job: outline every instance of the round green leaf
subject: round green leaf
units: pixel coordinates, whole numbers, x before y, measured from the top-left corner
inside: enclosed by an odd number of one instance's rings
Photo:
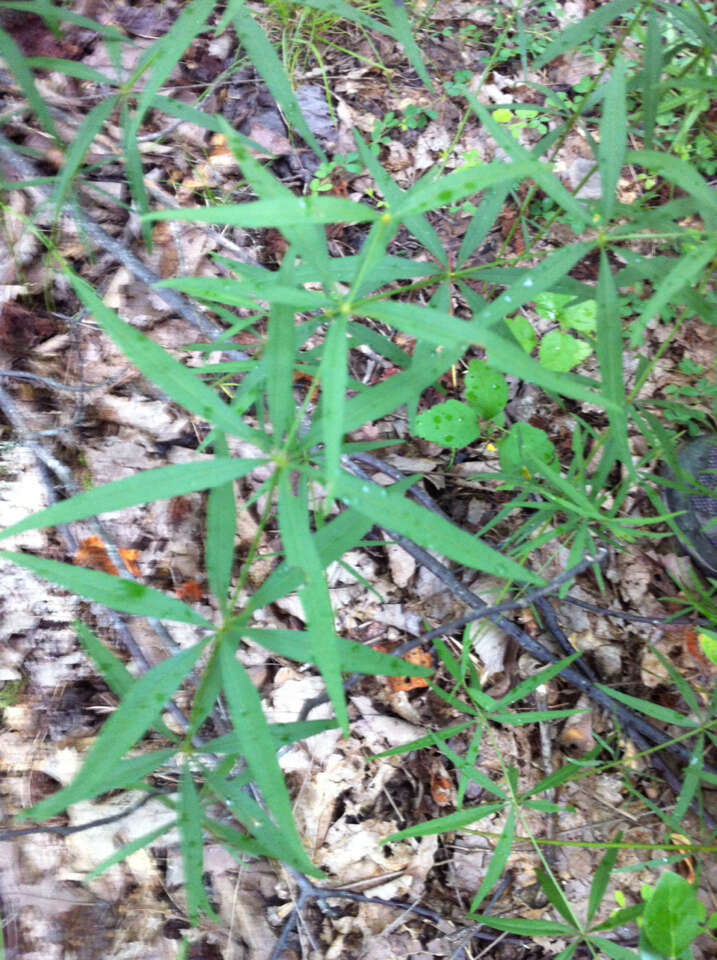
[[[504,409],[508,399],[508,387],[503,375],[490,367],[483,361],[474,360],[470,362],[465,378],[465,395],[467,403],[476,411],[482,419],[488,420],[494,417]]]
[[[644,914],[644,930],[652,945],[669,957],[677,957],[701,932],[699,921],[702,912],[694,888],[676,873],[667,872],[662,874],[652,896],[646,904]]]
[[[576,330],[580,332],[591,332],[595,331],[597,323],[597,304],[595,300],[589,299],[576,304],[565,307],[558,317],[558,321],[563,328]]]
[[[423,439],[448,447],[458,449],[466,446],[476,440],[480,432],[477,422],[475,411],[464,404],[454,400],[449,400],[444,403],[432,407],[420,414],[416,420],[416,434]]]
[[[588,344],[560,331],[554,330],[545,335],[540,344],[538,359],[545,368],[557,372],[567,372],[576,366],[592,353],[592,347]]]

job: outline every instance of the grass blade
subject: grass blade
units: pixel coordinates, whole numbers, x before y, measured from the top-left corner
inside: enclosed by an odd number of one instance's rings
[[[643,71],[640,75],[641,83],[641,94],[643,125],[643,142],[646,150],[652,149],[660,95],[659,85],[662,73],[662,39],[655,9],[651,8],[648,12]]]
[[[393,32],[395,38],[401,46],[408,60],[428,90],[433,92],[434,88],[423,61],[421,52],[415,41],[409,24],[404,0],[381,0],[381,8]]]

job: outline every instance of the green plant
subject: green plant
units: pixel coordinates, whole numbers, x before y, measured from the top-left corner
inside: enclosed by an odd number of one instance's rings
[[[440,641],[438,673],[348,641],[336,629],[326,571],[379,525],[466,568],[489,572],[517,593],[545,582],[528,561],[552,542],[576,565],[604,539],[621,550],[668,517],[639,518],[624,507],[637,488],[654,495],[654,462],[674,436],[641,405],[640,390],[657,358],[646,358],[629,393],[623,379],[624,320],[629,317],[637,344],[654,316],[677,326],[684,312],[711,323],[714,298],[710,275],[717,253],[717,200],[695,164],[704,99],[684,99],[679,157],[663,149],[659,120],[665,90],[689,89],[684,72],[674,71],[681,49],[713,65],[714,42],[699,16],[682,5],[663,8],[670,48],[663,52],[655,11],[614,0],[541,45],[535,69],[580,47],[608,58],[610,75],[589,81],[555,106],[561,127],[546,134],[541,113],[492,113],[470,98],[470,71],[457,71],[444,90],[462,99],[508,159],[487,164],[470,162],[448,174],[438,167],[403,191],[380,165],[378,151],[390,132],[423,128],[433,111],[419,107],[385,115],[368,144],[357,136],[356,153],[326,161],[305,120],[278,55],[251,8],[230,1],[213,31],[231,26],[289,122],[322,162],[308,197],[297,196],[252,154],[252,144],[219,118],[161,92],[191,41],[207,30],[214,3],[194,0],[128,77],[121,70],[122,33],[45,3],[32,4],[59,23],[69,20],[101,35],[113,52],[118,76],[89,74],[67,60],[54,68],[116,92],[90,109],[71,144],[62,141],[32,72],[49,66],[42,58],[29,63],[3,33],[3,56],[37,121],[64,154],[64,164],[50,181],[52,205],[78,217],[76,187],[88,172],[84,159],[105,123],[117,118],[131,196],[150,246],[150,224],[162,220],[281,232],[288,246],[278,270],[217,256],[223,276],[176,277],[155,283],[156,294],[182,293],[219,317],[220,328],[197,324],[210,342],[192,352],[203,359],[243,330],[252,344],[243,358],[187,367],[110,309],[91,285],[53,249],[59,273],[98,326],[157,389],[207,425],[204,460],[151,470],[66,499],[2,531],[1,539],[195,491],[208,491],[203,564],[213,604],[212,615],[144,584],[14,550],[1,556],[64,588],[121,612],[196,628],[194,642],[137,678],[85,625],[77,624],[78,638],[119,701],[72,783],[23,813],[39,823],[79,801],[131,787],[157,797],[175,817],[169,825],[126,846],[95,869],[98,874],[175,826],[180,832],[190,921],[215,916],[203,885],[202,840],[210,835],[240,857],[273,857],[312,877],[321,874],[304,849],[277,756],[281,747],[334,727],[349,731],[349,714],[342,682],[349,673],[430,678],[433,694],[467,719],[399,750],[434,748],[453,765],[458,777],[458,809],[448,817],[410,826],[398,838],[463,829],[489,816],[503,819],[489,868],[472,901],[475,914],[506,866],[518,840],[528,839],[540,864],[539,883],[564,922],[477,917],[483,923],[525,935],[568,937],[565,959],[582,943],[617,958],[634,955],[603,935],[629,918],[595,922],[620,846],[609,844],[593,882],[586,923],[578,920],[533,835],[518,836],[526,812],[552,814],[565,809],[546,793],[619,765],[627,789],[670,830],[715,776],[704,768],[705,745],[714,737],[716,704],[703,702],[674,668],[666,673],[690,715],[611,690],[611,701],[676,728],[696,749],[668,814],[633,787],[631,771],[603,739],[588,755],[522,791],[517,768],[497,752],[500,774],[495,781],[474,766],[481,743],[496,747],[495,730],[562,719],[575,710],[550,711],[521,705],[567,666],[564,660],[494,700],[480,688],[467,634],[458,659]],[[510,497],[475,536],[404,495],[411,479],[386,488],[353,475],[348,457],[367,448],[353,433],[406,409],[409,429],[456,449],[477,439],[479,418],[497,443],[501,471],[482,478]],[[214,202],[191,209],[151,210],[137,135],[150,113],[193,123],[225,138],[255,199],[242,203]],[[240,654],[248,642],[320,673],[335,714],[330,720],[269,724]],[[644,918],[645,937],[671,937],[671,950],[684,950],[706,924],[692,894],[660,880],[651,899],[628,916]],[[557,411],[589,406],[598,426],[574,413],[571,440],[559,450],[546,431],[524,422],[503,428],[507,376],[534,384]],[[601,198],[590,208],[568,191],[551,167],[551,149],[579,123],[594,126],[590,143],[603,185]],[[403,4],[380,3],[381,19],[335,0],[315,0],[321,13],[391,38],[430,90],[432,86]],[[524,255],[498,254],[492,263],[472,262],[512,191],[528,241]],[[235,480],[254,474],[262,510],[257,537],[246,556],[236,554]],[[465,405],[453,400],[416,415],[425,392],[467,357]],[[295,593],[301,601],[305,630],[257,628],[254,614]],[[352,173],[360,167],[375,183],[361,203],[324,195],[326,181],[340,166]],[[275,530],[280,563],[254,593],[247,591],[261,533]],[[335,223],[365,230],[359,250],[345,257],[331,257],[324,228]],[[656,193],[631,207],[617,201],[618,178],[629,164]],[[375,383],[354,378],[352,365],[365,345],[396,373]],[[434,223],[453,208],[473,213],[457,253]],[[536,334],[520,309],[530,305],[561,329],[545,335],[535,359]],[[560,217],[575,226],[576,242],[551,249],[547,227]],[[165,714],[180,687],[190,708],[176,728]],[[421,257],[396,257],[392,245],[403,232],[413,236]],[[621,56],[622,44],[635,33],[645,46],[644,63]],[[697,590],[684,604],[714,619],[713,599]],[[664,919],[663,897],[680,903],[690,925]],[[487,791],[489,803],[465,808],[466,789],[472,782]],[[543,139],[529,152],[515,138],[525,123]],[[590,378],[569,371],[592,352],[599,372]],[[499,60],[528,53],[525,37],[500,49]],[[645,145],[627,143],[634,110]],[[637,462],[629,440],[640,432],[648,452]],[[302,397],[294,391],[294,375],[308,375],[312,386]],[[574,278],[575,267],[596,263],[588,283]],[[448,741],[467,730],[469,742],[463,755]],[[230,731],[212,727],[220,705]],[[238,442],[255,450],[253,456],[231,456]],[[704,370],[684,368],[707,391]],[[642,104],[631,106],[629,92],[642,88]],[[475,346],[486,354],[485,363],[470,359]],[[287,22],[302,9],[280,8]],[[616,42],[604,32],[620,21]],[[500,530],[500,551],[487,541]],[[498,29],[512,24],[500,10]]]
[[[322,193],[333,189],[332,174],[342,171],[351,175],[359,174],[364,168],[357,153],[352,152],[346,155],[336,154],[331,161],[322,161],[315,170],[313,179],[310,184],[311,193]]]

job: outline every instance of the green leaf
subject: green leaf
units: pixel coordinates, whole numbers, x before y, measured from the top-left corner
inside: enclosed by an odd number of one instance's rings
[[[98,864],[83,878],[83,882],[87,885],[107,871],[110,867],[122,862],[134,853],[149,846],[156,840],[175,827],[176,821],[172,819],[168,823],[149,832],[124,845]]]
[[[135,679],[120,660],[116,657],[112,651],[99,642],[93,632],[80,621],[76,621],[73,625],[82,646],[88,656],[113,693],[121,699],[134,683]],[[172,733],[163,721],[158,720],[155,728],[170,741],[177,741],[176,735]]]
[[[593,350],[589,344],[561,331],[554,330],[547,333],[541,340],[538,357],[540,363],[550,370],[561,372],[568,372],[592,354]]]
[[[205,554],[207,578],[210,590],[217,601],[219,608],[223,611],[227,610],[231,577],[235,551],[235,542],[237,515],[233,478],[223,483],[217,483],[211,490],[207,501]],[[229,459],[229,450],[224,434],[218,430],[214,437],[214,450],[219,458],[225,458],[228,463],[236,462]]]
[[[505,803],[490,803],[468,808],[443,817],[424,822],[391,835],[381,842],[382,844],[397,842],[404,839],[442,834],[462,830],[503,809]]]
[[[613,699],[618,701],[635,710],[663,723],[672,724],[688,729],[694,726],[694,722],[676,711],[669,708],[628,695],[598,683],[597,687]]]
[[[155,723],[168,702],[197,661],[209,641],[205,640],[157,665],[137,679],[116,710],[105,723],[75,780],[68,786],[22,813],[21,818],[41,822],[64,810],[71,805],[111,789],[112,773],[122,758]],[[150,756],[137,758],[143,762],[154,759]],[[159,751],[163,757],[167,751]]]
[[[454,449],[460,449],[474,442],[480,433],[475,410],[459,401],[450,399],[443,403],[434,405],[417,416],[414,433],[424,439]]]
[[[202,809],[194,785],[188,762],[182,766],[179,788],[178,824],[180,834],[180,845],[184,878],[184,886],[187,902],[187,912],[190,924],[196,927],[200,913],[204,914],[219,923],[219,918],[211,907],[204,888],[203,873],[203,854]]]
[[[497,443],[501,467],[507,474],[525,476],[524,471],[528,471],[529,476],[534,470],[534,461],[541,461],[547,463],[553,462],[556,458],[555,448],[548,438],[545,432],[526,423],[515,423],[510,429],[505,437]]]
[[[0,540],[31,530],[71,523],[89,517],[121,510],[139,504],[145,504],[160,499],[169,499],[189,493],[222,485],[246,475],[268,461],[215,458],[196,463],[178,464],[144,471],[134,475],[99,487],[53,505],[0,532]]]
[[[337,634],[337,648],[342,672],[386,676],[428,677],[433,673],[429,668],[408,662],[400,657],[381,652],[357,642],[347,640]],[[241,636],[248,638],[276,654],[301,663],[315,663],[315,655],[311,644],[310,635],[305,631],[282,629],[263,629],[252,627],[241,627]]]
[[[469,196],[501,183],[510,182],[517,182],[524,179],[535,179],[543,173],[539,164],[532,160],[525,160],[515,163],[496,162],[483,166],[463,167],[436,180],[434,172],[430,171],[407,191],[396,207],[390,206],[389,211],[392,219],[403,220],[406,216],[425,213],[431,210],[459,202]]]
[[[549,901],[556,910],[566,921],[569,926],[576,930],[578,925],[563,891],[551,874],[547,873],[542,870],[538,870],[536,874],[538,882]]]
[[[152,383],[182,406],[228,433],[259,444],[263,443],[261,436],[246,426],[241,417],[215,395],[210,389],[197,379],[194,373],[175,360],[164,350],[136,329],[122,321],[113,310],[107,308],[91,287],[72,272],[68,272],[68,277],[77,295],[95,319],[123,352]]]
[[[246,761],[252,777],[256,782],[283,838],[285,849],[292,852],[295,863],[303,863],[302,870],[310,876],[319,877],[324,875],[312,865],[303,849],[294,824],[291,803],[277,759],[275,745],[262,709],[261,700],[246,671],[236,658],[231,645],[222,641],[219,655],[227,704],[234,731],[241,745],[241,752]]]
[[[604,89],[604,95],[600,128],[600,139],[598,161],[601,183],[601,203],[602,215],[605,223],[609,222],[613,215],[617,201],[617,190],[620,174],[625,161],[627,138],[627,127],[625,77],[626,71],[624,58],[618,56],[613,63],[610,78]]]
[[[247,228],[276,227],[282,230],[286,227],[305,227],[317,224],[372,222],[381,218],[382,212],[363,204],[339,197],[309,196],[303,197],[271,199],[232,205],[154,211],[146,215],[145,220],[172,220],[207,223]]]
[[[140,95],[135,116],[133,120],[133,126],[137,131],[147,111],[154,106],[154,97],[164,85],[195,37],[205,29],[205,24],[215,7],[215,0],[193,0],[195,1],[181,8],[169,31],[155,42],[147,53],[151,63],[147,78]]]
[[[28,102],[32,111],[46,132],[50,134],[56,141],[60,142],[59,138],[50,113],[44,99],[37,90],[32,73],[22,53],[10,35],[0,27],[0,48],[2,52],[2,58],[10,72],[14,77]]]
[[[633,0],[613,0],[613,2],[600,7],[578,22],[560,30],[557,36],[545,49],[540,57],[532,64],[532,69],[538,70],[546,64],[567,52],[574,50],[595,36],[616,19],[634,11],[635,7]]]
[[[599,864],[591,885],[587,913],[587,920],[588,924],[592,921],[603,899],[615,865],[619,851],[617,844],[621,842],[623,833],[619,832],[614,839],[615,846],[606,850],[605,854]]]
[[[642,110],[644,132],[643,137],[644,147],[648,150],[652,148],[660,97],[660,81],[662,73],[662,34],[655,9],[651,7],[648,11],[643,68],[639,76],[640,82],[640,99]]]
[[[514,317],[506,317],[504,322],[526,354],[531,354],[537,343],[537,337],[528,319],[520,313]]]
[[[0,551],[0,556],[78,595],[102,604],[112,609],[138,616],[185,623],[213,630],[213,624],[179,600],[136,582],[109,574],[22,553]]]
[[[511,852],[515,831],[515,808],[510,808],[506,822],[480,886],[471,904],[470,912],[475,913],[483,901],[494,888],[502,875]]]
[[[57,58],[43,57],[26,57],[25,62],[29,67],[52,72],[59,72],[71,77],[92,83],[110,86],[119,86],[119,81],[96,70],[80,62]],[[23,4],[24,9],[27,4]]]
[[[473,569],[488,571],[497,576],[524,582],[541,583],[540,579],[507,557],[495,551],[477,539],[438,515],[430,512],[388,489],[366,483],[342,471],[337,480],[335,495],[352,508],[372,519],[385,518],[387,528],[405,536],[429,550],[436,550],[445,556]]]
[[[494,370],[483,361],[474,360],[469,363],[465,378],[465,395],[467,403],[478,412],[479,416],[485,420],[491,419],[503,410],[508,400],[508,387],[504,375]]]
[[[348,385],[347,330],[348,316],[340,313],[330,323],[325,340],[320,372],[320,378],[322,387],[321,412],[322,436],[324,445],[325,467],[325,479],[328,499],[333,498],[333,487],[340,468],[340,460],[343,437],[343,419],[346,389]]]
[[[401,46],[411,65],[429,91],[433,92],[434,88],[423,61],[421,52],[413,37],[407,15],[406,7],[403,2],[398,3],[393,0],[380,0],[382,11],[392,29],[395,38]]]
[[[325,160],[325,154],[312,133],[306,121],[294,94],[285,70],[273,44],[269,40],[265,28],[259,26],[249,12],[246,5],[234,5],[234,14],[233,18],[237,36],[255,68],[262,78],[274,99],[289,122],[318,156]]]
[[[574,935],[574,930],[560,923],[535,919],[507,918],[500,918],[482,914],[478,914],[472,917],[475,922],[484,924],[490,927],[530,938],[531,940],[536,937],[561,937]]]
[[[72,180],[79,168],[87,151],[106,121],[117,105],[119,97],[115,96],[100,101],[86,116],[75,133],[75,137],[65,154],[63,163],[57,178],[57,184],[52,196],[52,201],[54,205],[54,215],[57,217],[70,189]]]
[[[667,822],[675,829],[679,827],[687,813],[698,790],[703,771],[704,759],[704,735],[700,735],[692,749],[690,760],[686,768],[682,785],[677,802]]]
[[[714,191],[699,174],[692,165],[669,154],[651,150],[627,151],[626,163],[638,165],[661,175],[678,186],[693,197],[696,203],[696,207],[711,232],[717,229],[717,199]]]
[[[316,664],[322,675],[338,721],[346,737],[348,733],[349,722],[342,682],[334,620],[325,572],[310,533],[305,483],[300,484],[299,497],[294,497],[291,492],[289,472],[285,471],[279,480],[279,525],[287,563],[302,570],[304,574],[304,584],[299,591],[299,597],[307,619],[307,626]]]
[[[664,872],[644,909],[644,932],[653,946],[668,957],[677,957],[701,932],[700,924],[701,908],[694,889],[680,876],[671,872]]]

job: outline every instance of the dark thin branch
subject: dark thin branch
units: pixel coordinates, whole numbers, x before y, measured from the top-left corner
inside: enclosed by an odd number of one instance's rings
[[[65,837],[122,820],[140,809],[157,796],[157,793],[149,793],[126,810],[116,814],[96,819],[83,824],[63,827],[57,826],[45,826],[39,825],[26,828],[20,828],[0,831],[0,841],[10,842],[20,837],[36,834],[48,834],[56,836]]]

